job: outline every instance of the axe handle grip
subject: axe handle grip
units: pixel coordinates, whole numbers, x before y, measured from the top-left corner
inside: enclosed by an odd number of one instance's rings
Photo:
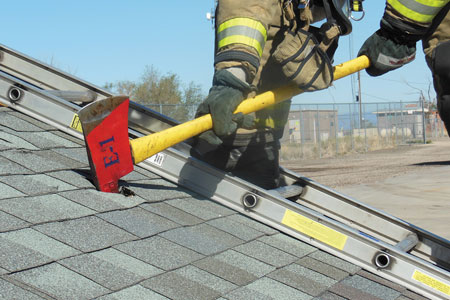
[[[208,114],[187,122],[153,134],[131,140],[130,145],[134,163],[136,164],[172,146],[188,139],[208,130],[212,129],[212,119],[210,114]],[[303,91],[294,86],[287,86],[263,93],[254,97],[243,101],[237,108],[235,113],[240,112],[246,114],[260,110],[293,97],[303,92]],[[334,81],[369,67],[370,62],[367,56],[362,56],[335,66],[334,69]]]

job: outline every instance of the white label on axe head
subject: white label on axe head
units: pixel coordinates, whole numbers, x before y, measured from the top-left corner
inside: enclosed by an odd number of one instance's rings
[[[148,159],[149,162],[160,167],[161,167],[163,163],[165,158],[165,154],[161,153],[157,153],[149,158]]]

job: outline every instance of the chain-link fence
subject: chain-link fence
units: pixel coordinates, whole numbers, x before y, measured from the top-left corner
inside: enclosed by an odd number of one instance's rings
[[[317,104],[292,104],[282,140],[281,160],[286,160],[331,157],[352,153],[358,153],[391,148],[410,143],[427,143],[432,140],[448,136],[442,121],[434,108],[419,101],[417,102],[361,103]],[[196,105],[184,105],[157,104],[145,106],[179,121],[184,122],[193,118],[197,107]]]
[[[288,160],[310,158],[332,157],[354,152],[364,152],[382,149],[393,148],[399,145],[413,143],[427,143],[432,140],[447,136],[445,128],[436,111],[420,102],[370,103],[362,104],[358,103],[342,104],[300,104],[292,105],[288,121],[282,141],[282,159]]]

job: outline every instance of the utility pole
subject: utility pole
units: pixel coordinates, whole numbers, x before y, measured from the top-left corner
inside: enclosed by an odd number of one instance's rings
[[[362,105],[361,90],[361,84],[360,71],[358,71],[358,78],[357,76],[358,82],[358,93],[359,109],[360,125],[360,129],[362,129],[363,125]]]
[[[425,98],[422,93],[420,99],[421,97],[422,114],[422,123],[423,139],[423,143],[426,144],[426,124],[425,107]]]

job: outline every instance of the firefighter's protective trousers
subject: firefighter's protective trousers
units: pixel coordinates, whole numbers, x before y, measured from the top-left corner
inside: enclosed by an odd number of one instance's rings
[[[245,1],[219,0],[216,10],[216,34],[215,57],[214,65],[216,70],[237,67],[243,69],[246,76],[245,80],[256,87],[258,94],[287,84],[287,79],[283,74],[280,65],[273,59],[272,55],[276,48],[283,39],[289,29],[289,22],[286,18],[283,8],[284,0],[251,0]],[[217,167],[249,181],[264,188],[269,189],[279,186],[279,140],[282,136],[288,117],[290,105],[290,100],[259,112],[254,115],[256,123],[255,129],[250,130],[240,129],[233,135],[225,139],[223,144],[215,148],[211,151],[201,152],[201,158]]]
[[[447,132],[450,132],[450,11],[449,13],[450,3],[448,3],[433,20],[433,23],[425,37],[422,41],[427,63],[433,73],[434,87],[437,94],[437,104],[439,113],[446,126]]]

